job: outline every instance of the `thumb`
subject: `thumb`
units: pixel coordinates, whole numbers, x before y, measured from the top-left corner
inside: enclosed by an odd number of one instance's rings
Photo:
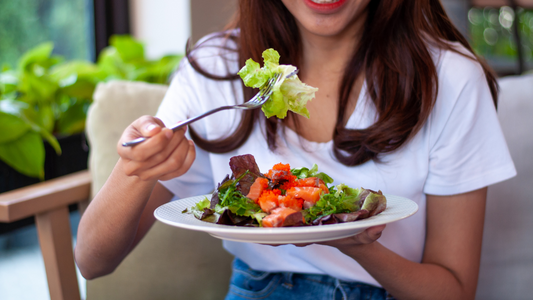
[[[165,127],[162,121],[156,118],[152,117],[146,117],[141,119],[140,120],[140,121],[137,126],[136,125],[138,131],[140,132],[142,136],[148,137],[152,137],[158,133]]]
[[[146,137],[149,137],[153,136],[161,131],[163,129],[157,124],[151,123],[146,125],[141,128],[140,129],[141,134]]]

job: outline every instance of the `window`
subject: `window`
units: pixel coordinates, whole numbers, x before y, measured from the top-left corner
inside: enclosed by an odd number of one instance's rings
[[[0,65],[7,64],[15,68],[17,61],[23,53],[43,42],[51,40],[54,44],[54,53],[63,56],[67,59],[76,59],[93,60],[95,56],[93,21],[93,0],[1,0],[0,5]]]
[[[19,58],[27,51],[45,42],[53,42],[54,46],[53,54],[61,56],[68,60],[85,60],[94,61],[98,52],[106,46],[111,35],[117,33],[124,34],[129,32],[128,0],[0,0],[0,71],[17,68]],[[15,171],[0,160],[0,193],[38,182],[37,178],[25,176]],[[0,234],[11,231],[29,224],[33,224],[33,217],[8,224],[0,223]],[[86,158],[84,167],[79,165],[75,165],[76,170],[86,168]],[[64,170],[60,173],[51,175],[51,178],[65,174]],[[52,151],[52,157],[56,154]]]

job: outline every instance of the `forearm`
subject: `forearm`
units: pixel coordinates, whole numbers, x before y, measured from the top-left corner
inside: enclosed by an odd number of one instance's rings
[[[173,194],[161,185],[157,184],[158,180],[169,180],[185,174],[195,160],[195,151],[194,144],[185,137],[185,128],[175,131],[165,128],[162,120],[149,116],[143,116],[136,120],[126,128],[117,145],[117,151],[120,158],[107,181],[98,194],[94,198],[82,217],[79,225],[75,257],[81,272],[84,277],[89,279],[108,274],[113,271],[133,248],[139,242],[155,221],[153,214],[154,209],[172,199]],[[133,147],[122,147],[124,142],[133,140],[140,137],[150,137],[146,141]]]
[[[137,176],[127,176],[123,173],[123,163],[119,160],[110,177],[100,191],[91,202],[80,221],[75,252],[76,260],[84,277],[92,278],[112,272],[116,267],[129,252],[135,240],[141,216],[157,180],[147,181],[140,180]]]
[[[487,189],[483,188],[468,193],[446,196],[427,195],[427,213],[426,236],[422,263],[418,263],[407,260],[377,242],[370,243],[373,231],[369,229],[363,235],[359,235],[352,239],[341,240],[337,242],[338,248],[357,261],[386,289],[394,296],[399,299],[474,299],[476,291],[480,262],[486,195]],[[364,241],[361,243],[354,243],[354,241]],[[374,235],[374,241],[379,237]]]
[[[451,271],[440,265],[427,263],[418,263],[410,261],[398,255],[377,242],[371,244],[352,247],[340,250],[355,259],[364,268],[390,293],[398,299],[473,299],[475,295],[468,291]]]

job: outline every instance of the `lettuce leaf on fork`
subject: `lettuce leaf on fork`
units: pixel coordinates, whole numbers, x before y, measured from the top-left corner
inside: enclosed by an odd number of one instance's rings
[[[267,83],[269,79],[279,73],[283,75],[274,88],[273,93],[269,100],[262,106],[262,110],[267,118],[275,116],[281,119],[285,118],[289,110],[306,117],[309,118],[309,113],[306,107],[307,102],[315,97],[315,93],[318,89],[305,84],[301,82],[297,75],[286,78],[286,76],[298,69],[291,65],[279,65],[280,54],[274,49],[268,49],[263,52],[264,67],[260,67],[260,64],[250,59],[247,60],[245,65],[238,73],[246,87],[261,88]]]

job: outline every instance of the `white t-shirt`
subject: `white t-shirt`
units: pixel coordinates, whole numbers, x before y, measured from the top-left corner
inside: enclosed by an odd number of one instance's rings
[[[334,184],[344,183],[353,187],[363,187],[409,198],[419,204],[419,211],[409,218],[389,224],[379,240],[381,244],[405,258],[418,263],[422,259],[426,230],[426,194],[443,195],[453,195],[478,189],[512,177],[516,172],[500,128],[488,85],[481,67],[475,61],[451,51],[435,51],[435,57],[439,81],[438,97],[432,112],[423,128],[410,140],[395,152],[382,156],[382,163],[371,161],[355,167],[346,166],[336,161],[332,153],[332,142],[322,143],[311,142],[299,137],[289,129],[278,138],[278,149],[274,152],[269,151],[262,122],[255,123],[250,139],[237,150],[224,154],[212,154],[197,148],[197,157],[191,169],[181,177],[161,183],[179,198],[210,193],[226,175],[231,173],[228,160],[234,155],[253,154],[262,172],[268,171],[275,163],[289,163],[292,168],[309,167],[316,163],[321,171],[329,175],[335,180]],[[359,281],[380,286],[358,263],[335,248],[321,245],[313,245],[301,248],[290,245],[275,247],[250,243],[224,241],[224,248],[256,270],[324,274],[348,281]],[[174,78],[157,114],[167,126],[222,105],[231,105],[243,102],[240,81],[215,81],[198,74],[185,59]],[[233,131],[240,119],[240,111],[229,110],[214,114],[195,123],[192,127],[202,136],[211,139],[222,137]],[[238,72],[237,54],[227,52],[222,55],[217,47],[207,47],[196,54],[198,62],[212,72],[221,75]],[[355,110],[347,123],[348,128],[366,128],[375,122],[375,107],[366,95],[364,86],[358,100]]]

